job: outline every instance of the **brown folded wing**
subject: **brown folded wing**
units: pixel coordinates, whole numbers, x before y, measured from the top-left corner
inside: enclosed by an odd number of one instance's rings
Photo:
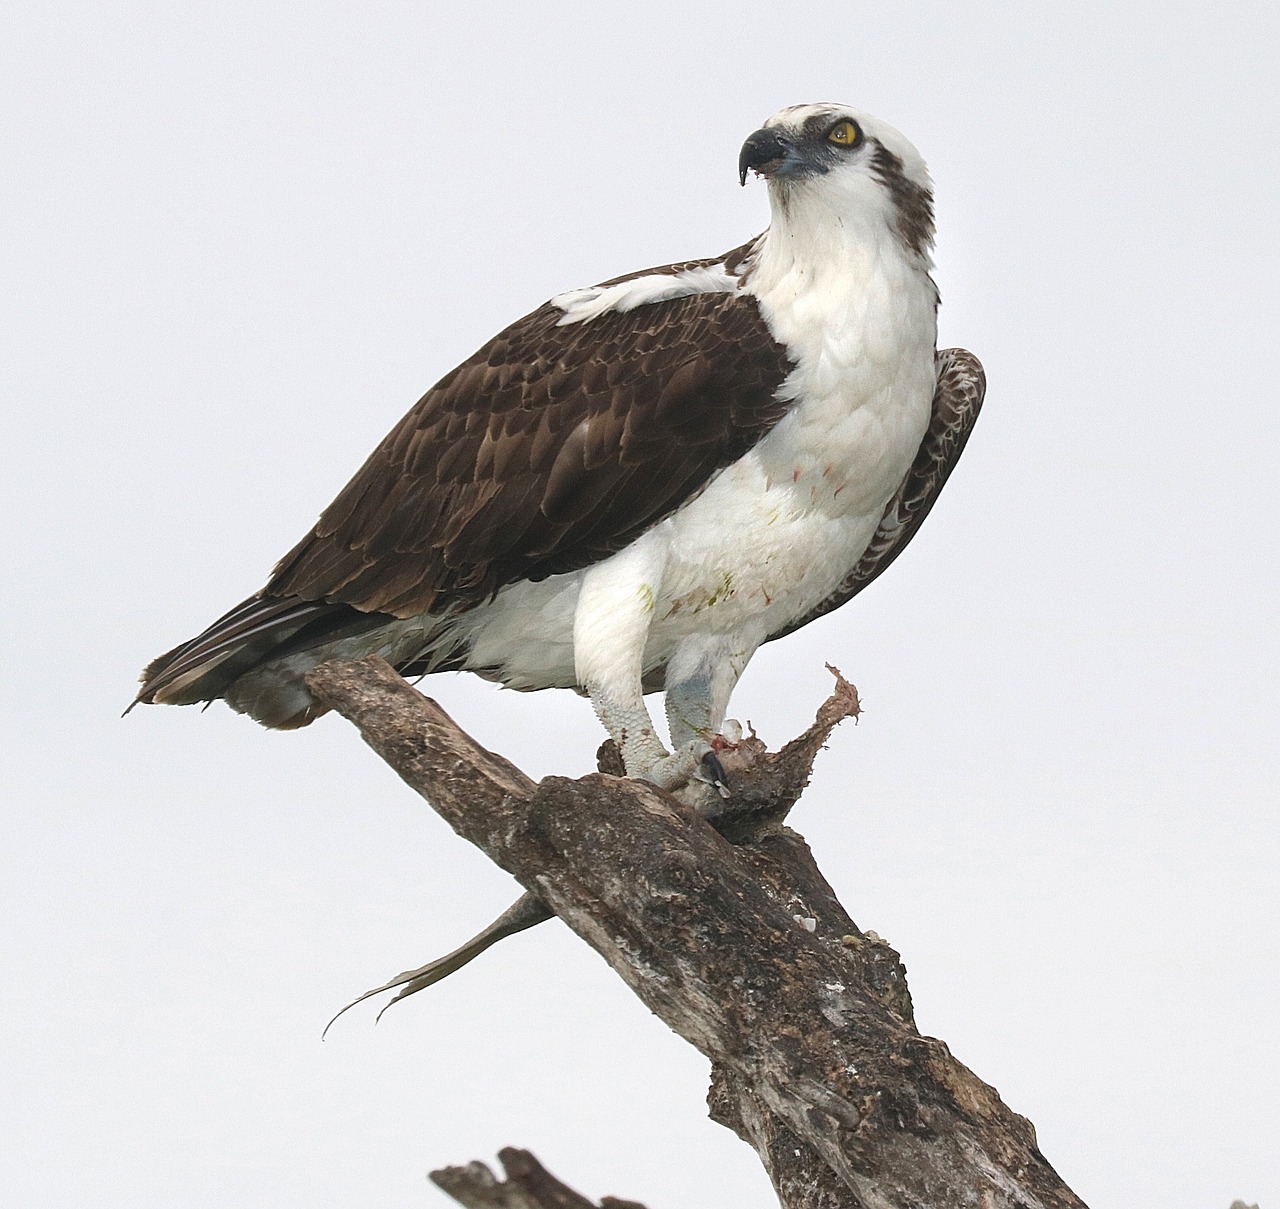
[[[704,292],[560,327],[564,312],[548,303],[505,330],[428,392],[382,442],[308,535],[279,564],[264,594],[333,602],[403,617],[476,603],[507,584],[582,568],[618,551],[697,493],[717,471],[738,459],[781,419],[787,408],[774,395],[792,367],[784,348],[773,340],[750,296]]]

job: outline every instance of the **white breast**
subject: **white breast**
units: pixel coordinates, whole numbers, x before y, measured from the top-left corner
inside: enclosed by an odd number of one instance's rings
[[[758,446],[669,521],[672,551],[653,625],[656,647],[692,626],[760,627],[762,638],[802,616],[834,590],[865,550],[886,504],[908,470],[928,425],[935,379],[936,291],[923,265],[907,260],[894,243],[846,248],[817,261],[819,271],[803,270],[796,262],[759,265],[750,286],[775,337],[787,347],[797,366],[779,393],[795,401],[792,411]]]

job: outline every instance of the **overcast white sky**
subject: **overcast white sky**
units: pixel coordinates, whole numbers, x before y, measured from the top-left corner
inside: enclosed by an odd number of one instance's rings
[[[921,1023],[1036,1123],[1043,1151],[1089,1204],[1130,1209],[1225,1209],[1234,1196],[1280,1207],[1280,1023],[1275,374],[1280,46],[1270,5],[780,4],[79,3],[9,3],[0,17],[3,237],[4,780],[0,1202],[45,1208],[444,1206],[422,1173],[522,1144],[582,1191],[642,1199],[654,1209],[740,1209],[772,1198],[752,1152],[705,1117],[706,1063],[641,1008],[591,951],[554,923],[505,944],[465,974],[373,1021],[359,1009],[320,1043],[323,1022],[355,993],[458,942],[508,903],[515,886],[449,831],[332,717],[299,734],[268,734],[226,710],[141,710],[120,721],[140,666],[250,593],[419,393],[497,329],[553,293],[642,266],[727,250],[766,223],[765,188],[736,186],[739,143],[781,105],[824,98],[856,103],[901,127],[930,161],[938,191],[942,339],[977,351],[989,369],[988,405],[956,477],[908,554],[857,603],[758,656],[733,702],[775,746],[804,726],[837,664],[862,688],[868,712],[837,735],[794,819],[856,919],[902,949]],[[600,733],[587,705],[568,693],[519,696],[451,676],[428,686],[466,726],[535,775],[587,771]]]

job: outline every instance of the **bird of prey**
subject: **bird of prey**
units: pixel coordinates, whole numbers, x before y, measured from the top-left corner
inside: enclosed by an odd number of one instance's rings
[[[967,440],[986,386],[978,359],[962,349],[935,351],[938,295],[931,277],[932,192],[923,159],[897,129],[844,105],[823,103],[785,108],[747,138],[738,162],[740,184],[753,172],[767,180],[772,221],[764,233],[724,255],[652,268],[558,295],[504,330],[430,389],[380,444],[307,535],[278,563],[266,587],[145,669],[138,702],[188,705],[220,698],[270,728],[302,727],[324,712],[303,681],[325,659],[379,653],[406,676],[461,668],[518,690],[571,687],[587,695],[620,750],[627,773],[669,788],[699,776],[737,680],[757,649],[845,603],[897,558],[931,507]],[[663,689],[672,750],[661,742],[643,697]]]

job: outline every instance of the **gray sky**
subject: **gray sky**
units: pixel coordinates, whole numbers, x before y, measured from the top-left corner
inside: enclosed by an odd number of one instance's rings
[[[837,664],[863,690],[866,716],[837,734],[795,818],[855,918],[902,949],[921,1023],[1036,1123],[1043,1151],[1088,1203],[1137,1209],[1225,1209],[1234,1196],[1280,1206],[1278,886],[1274,369],[1280,128],[1275,17],[1266,5],[544,4],[93,4],[6,5],[0,28],[3,388],[5,824],[0,1202],[53,1208],[443,1206],[423,1172],[523,1144],[583,1192],[636,1197],[659,1209],[767,1206],[771,1193],[751,1151],[705,1118],[706,1063],[644,1011],[592,952],[554,923],[503,945],[469,972],[373,1021],[358,1009],[319,1042],[324,1020],[355,993],[458,942],[508,903],[515,886],[450,832],[332,717],[299,734],[268,734],[224,709],[121,711],[143,663],[251,592],[417,395],[500,327],[559,290],[736,245],[766,223],[765,188],[736,186],[740,141],[783,104],[831,98],[864,107],[903,129],[929,160],[938,188],[942,341],[973,348],[989,369],[988,405],[958,473],[906,557],[852,606],[757,656],[732,703],[775,746],[805,725]],[[427,686],[474,733],[534,774],[586,772],[600,733],[587,704],[565,692],[522,696],[442,676]]]

